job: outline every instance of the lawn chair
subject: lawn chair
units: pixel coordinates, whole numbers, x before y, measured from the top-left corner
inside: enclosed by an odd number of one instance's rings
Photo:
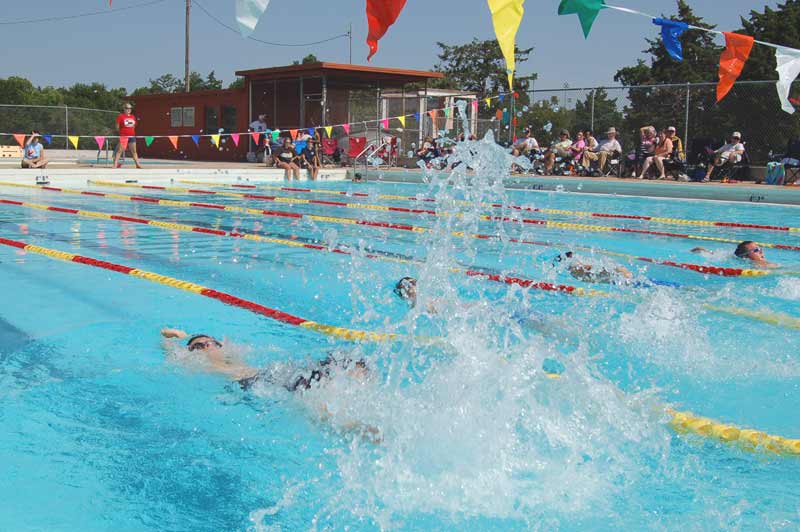
[[[339,147],[337,139],[326,138],[321,140],[321,162],[323,166],[326,164],[335,165],[341,162],[341,151]]]
[[[785,171],[785,175],[783,180],[783,184],[790,184],[796,182],[800,176],[800,138],[789,139],[785,152],[783,153],[772,154],[770,160],[780,162],[783,166]]]
[[[355,164],[358,158],[364,156],[367,145],[367,137],[348,137],[349,145],[347,155],[349,164]]]
[[[380,149],[375,155],[384,160],[388,167],[394,166],[398,157],[398,137],[393,136],[391,137],[387,137],[385,146]]]

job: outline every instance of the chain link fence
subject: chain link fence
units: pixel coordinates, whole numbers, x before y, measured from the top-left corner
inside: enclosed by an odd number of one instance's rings
[[[119,111],[109,111],[77,107],[59,106],[18,105],[0,104],[0,133],[28,133],[32,130],[37,130],[44,135],[59,136],[51,140],[50,147],[72,149],[68,136],[73,135],[98,136],[116,135],[115,121]],[[0,144],[11,145],[16,145],[16,140],[9,136],[0,136]]]

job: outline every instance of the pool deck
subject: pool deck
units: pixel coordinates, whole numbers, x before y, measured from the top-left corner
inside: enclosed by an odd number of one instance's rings
[[[24,170],[19,167],[19,160],[0,159],[0,180],[35,184],[37,177],[46,176],[51,186],[85,186],[88,179],[98,179],[145,182],[163,184],[178,179],[189,179],[201,181],[234,182],[249,181],[284,182],[283,171],[254,163],[210,162],[144,159],[144,169],[135,169],[129,159],[121,169],[114,169],[101,160],[100,164],[89,162],[97,159],[97,151],[49,150],[48,155],[51,161],[46,170]],[[506,188],[526,190],[652,197],[732,201],[789,205],[800,205],[800,186],[770,186],[751,182],[731,183],[711,183],[677,182],[670,180],[639,180],[630,178],[516,175],[505,179]],[[403,183],[422,183],[426,181],[426,173],[417,168],[371,168],[365,173],[360,166],[358,171],[366,180]],[[320,181],[342,181],[353,178],[353,168],[326,167],[320,170]],[[309,183],[304,170],[300,181]]]

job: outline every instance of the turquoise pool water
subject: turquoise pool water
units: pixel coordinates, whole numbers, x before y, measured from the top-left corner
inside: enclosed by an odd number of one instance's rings
[[[602,253],[606,252],[742,268],[726,243],[480,220],[478,215],[493,211],[452,201],[464,198],[546,208],[797,226],[797,207],[511,191],[489,183],[448,187],[434,177],[428,185],[315,183],[312,188],[438,198],[437,211],[462,214],[448,217],[298,203],[274,203],[230,197],[86,186],[87,190],[430,227],[428,234],[310,219],[270,217],[0,186],[0,199],[104,212],[351,249],[353,256],[0,204],[0,237],[153,271],[219,290],[313,321],[356,329],[417,335],[388,343],[355,343],[278,322],[211,299],[125,275],[0,246],[0,286],[6,299],[0,310],[0,457],[0,530],[43,530],[444,530],[797,529],[800,524],[800,460],[672,431],[664,405],[790,438],[800,437],[800,332],[709,308],[705,305],[798,317],[800,252],[765,248],[768,259],[782,265],[772,276],[722,278]],[[342,374],[304,393],[290,393],[279,383],[263,382],[248,391],[197,364],[198,354],[162,346],[159,329],[168,326],[222,337],[230,354],[280,375],[296,374],[329,354],[367,360],[370,376],[363,382]],[[695,226],[664,226],[648,222],[523,213],[528,218],[667,231],[799,246],[800,233]],[[626,266],[634,281],[615,285],[582,283],[552,259],[570,249],[598,267]],[[449,271],[464,267],[604,291],[610,296],[584,297],[491,282]],[[417,307],[411,308],[391,292],[395,282],[406,274],[419,278]],[[348,203],[408,207],[414,203],[350,196]],[[264,190],[252,193],[338,201],[337,196]],[[502,242],[453,236],[453,232],[502,235]],[[551,242],[551,247],[515,244],[509,238]],[[366,257],[422,259],[423,265]],[[699,244],[712,251],[706,257],[689,252]],[[353,427],[376,427],[377,439]],[[563,374],[551,380],[542,369]]]

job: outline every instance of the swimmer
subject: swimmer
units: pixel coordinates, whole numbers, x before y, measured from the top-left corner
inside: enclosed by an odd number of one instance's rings
[[[591,264],[579,261],[572,251],[557,256],[553,261],[554,267],[564,260],[567,264],[567,268],[572,277],[585,282],[596,283],[613,283],[621,279],[625,281],[632,279],[633,275],[629,270],[622,266],[617,266],[610,270],[603,266],[596,268]]]
[[[415,278],[409,277],[404,277],[397,282],[393,291],[399,297],[408,303],[413,308],[416,304],[417,292],[416,294],[417,281]]]
[[[763,250],[756,242],[750,241],[741,241],[734,250],[735,257],[752,262],[754,266],[765,268],[777,268],[778,264],[767,261],[764,255]],[[706,255],[712,254],[712,251],[701,247],[695,247],[690,252]]]

